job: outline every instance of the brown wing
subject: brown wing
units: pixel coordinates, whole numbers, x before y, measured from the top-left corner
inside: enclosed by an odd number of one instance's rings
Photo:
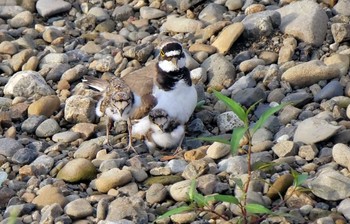
[[[122,77],[122,78],[131,89],[133,92],[142,97],[144,95],[150,94],[152,93],[153,83],[154,78],[157,72],[156,66],[156,62],[151,64],[138,70],[132,72]]]
[[[141,97],[142,104],[134,112],[131,117],[133,119],[139,119],[147,115],[150,110],[156,105],[156,99],[152,94],[153,84],[154,86],[154,81],[157,71],[155,62],[151,64],[138,70],[132,72],[122,77],[126,84],[130,87],[133,92]]]

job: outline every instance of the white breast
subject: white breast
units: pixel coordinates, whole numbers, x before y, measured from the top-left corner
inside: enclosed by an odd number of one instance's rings
[[[162,90],[155,86],[153,90],[153,94],[157,99],[157,104],[154,109],[164,109],[169,115],[169,116],[177,118],[182,124],[186,123],[189,119],[193,112],[196,106],[197,102],[197,94],[196,90],[194,86],[188,86],[184,80],[180,80],[175,86],[174,90],[166,91]]]
[[[184,127],[183,125],[179,125],[177,128],[170,133],[165,133],[160,130],[159,129],[152,134],[152,138],[154,142],[158,147],[163,148],[172,148],[177,147],[184,135]]]

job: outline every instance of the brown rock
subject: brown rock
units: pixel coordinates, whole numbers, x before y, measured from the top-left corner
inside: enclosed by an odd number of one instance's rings
[[[42,97],[38,100],[34,102],[29,106],[28,110],[28,114],[31,115],[43,115],[47,117],[50,117],[56,111],[60,108],[60,102],[59,98],[55,95],[49,95],[51,96],[46,96]]]
[[[214,47],[209,45],[198,43],[194,43],[196,44],[191,45],[189,49],[189,52],[194,53],[200,52],[202,51],[207,53],[210,54],[216,53],[216,50],[218,50]]]
[[[10,111],[11,120],[12,119],[20,119],[24,117],[26,115],[29,104],[25,102],[21,103],[19,103],[11,106]]]
[[[196,149],[190,150],[185,152],[184,157],[185,160],[187,161],[191,161],[200,159],[205,157],[206,156],[206,152],[209,146],[204,146],[200,147]]]
[[[293,176],[290,174],[286,174],[284,175],[279,177],[273,184],[269,189],[267,193],[267,196],[272,199],[276,198],[280,195],[279,194],[283,195],[286,190],[292,185],[293,181]]]
[[[86,123],[78,123],[71,128],[72,131],[80,133],[80,135],[84,140],[90,137],[95,131],[97,126],[96,124]]]
[[[291,208],[299,208],[305,205],[310,205],[314,206],[314,205],[316,202],[307,194],[300,189],[296,188],[293,186],[289,188],[288,189],[285,195],[284,200],[285,200],[288,207]]]
[[[223,53],[224,54],[230,49],[233,44],[239,37],[243,32],[244,31],[244,27],[243,23],[239,22],[240,23],[235,23],[228,26],[224,28],[212,45],[213,47],[217,48],[219,53]]]
[[[38,196],[35,197],[32,202],[34,204],[40,209],[47,205],[50,205],[54,203],[58,203],[62,208],[66,205],[68,201],[67,200],[63,195],[60,189],[51,185],[47,185],[43,187],[38,191]]]

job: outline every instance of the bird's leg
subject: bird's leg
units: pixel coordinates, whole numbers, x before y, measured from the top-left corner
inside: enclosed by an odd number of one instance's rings
[[[111,118],[107,117],[106,124],[106,139],[104,144],[109,145],[107,146],[111,146],[109,139],[110,130],[111,126]]]
[[[137,155],[137,152],[133,146],[132,145],[132,128],[131,119],[129,118],[127,119],[128,133],[128,146],[126,147],[127,151],[133,150]]]
[[[180,154],[184,151],[182,148],[182,144],[185,136],[184,133],[175,151],[173,155],[176,156]]]

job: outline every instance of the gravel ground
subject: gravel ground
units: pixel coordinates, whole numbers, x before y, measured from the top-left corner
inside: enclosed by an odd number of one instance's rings
[[[247,107],[261,100],[249,119],[253,123],[268,108],[284,102],[294,102],[270,118],[266,124],[254,134],[252,142],[253,162],[276,162],[273,171],[256,171],[248,193],[248,200],[271,208],[282,202],[276,190],[288,200],[280,206],[280,210],[293,216],[268,218],[263,223],[298,223],[337,224],[350,222],[350,120],[350,80],[349,76],[350,0],[329,1],[219,0],[215,1],[187,0],[156,0],[148,2],[143,0],[77,0],[0,0],[0,183],[0,223],[150,223],[167,210],[184,205],[189,199],[187,193],[192,179],[196,178],[198,191],[206,196],[215,193],[240,195],[234,179],[247,179],[247,161],[243,150],[237,155],[231,155],[228,145],[200,141],[196,137],[228,134],[240,123],[236,116],[211,93],[214,88]],[[164,155],[172,155],[170,151],[158,150],[150,153],[142,141],[135,141],[138,154],[121,149],[127,144],[126,123],[116,123],[112,131],[114,148],[104,146],[105,136],[104,118],[99,119],[95,114],[96,92],[86,87],[81,80],[85,74],[101,77],[123,76],[141,68],[156,60],[157,44],[166,37],[172,37],[183,43],[187,57],[186,64],[196,85],[200,105],[186,125],[186,137],[182,147],[187,150],[182,157],[163,161]],[[226,203],[215,203],[214,208],[217,213],[227,217],[230,221],[226,222],[211,213],[199,213],[189,212],[161,220],[156,223],[235,223],[240,214],[236,207]],[[291,169],[309,175],[304,185],[309,191],[292,191]],[[244,149],[246,141],[240,144]]]

